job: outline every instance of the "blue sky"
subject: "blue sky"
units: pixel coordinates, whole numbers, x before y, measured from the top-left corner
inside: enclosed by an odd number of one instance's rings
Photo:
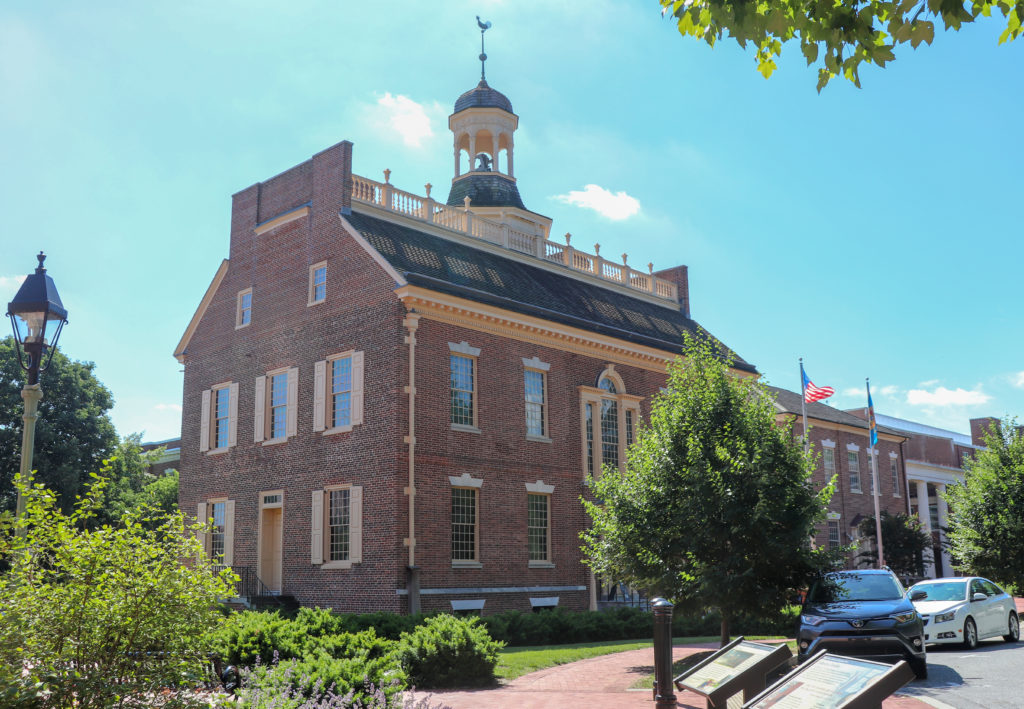
[[[447,118],[455,99],[479,80],[477,13],[494,25],[487,35],[488,82],[510,98],[521,122],[516,138],[515,172],[526,207],[554,218],[553,234],[573,233],[573,245],[601,244],[602,255],[629,254],[630,265],[690,266],[692,315],[779,386],[798,389],[798,356],[816,383],[836,387],[835,406],[862,406],[864,377],[871,376],[878,411],[966,432],[970,416],[1024,414],[1024,337],[1020,314],[1022,161],[1024,43],[996,44],[1001,24],[995,19],[937,36],[933,47],[900,51],[888,69],[863,68],[861,91],[837,79],[820,96],[796,45],[786,47],[776,75],[766,82],[756,71],[753,56],[726,40],[714,49],[680,36],[654,0],[419,2],[97,2],[9,2],[0,7],[0,242],[0,297],[9,301],[41,248],[71,317],[60,344],[71,357],[97,362],[97,375],[115,394],[114,422],[122,435],[141,430],[150,441],[179,435],[182,374],[171,354],[227,250],[231,194],[282,171],[343,138],[354,142],[354,172],[377,180],[387,167],[396,186],[419,194],[427,181],[444,195],[453,170]]]

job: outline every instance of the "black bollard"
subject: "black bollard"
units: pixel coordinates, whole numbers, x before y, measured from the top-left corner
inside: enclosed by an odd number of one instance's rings
[[[655,598],[651,605],[654,616],[654,650],[655,672],[655,709],[673,709],[677,706],[674,691],[672,671],[672,622],[673,604],[664,598]]]

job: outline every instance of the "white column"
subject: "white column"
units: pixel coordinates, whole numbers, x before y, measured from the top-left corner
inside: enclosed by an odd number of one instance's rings
[[[924,555],[925,577],[935,578],[935,570],[932,561],[930,510],[927,486],[927,482],[922,480],[915,481],[917,494],[917,513],[923,528],[929,539],[929,544]]]
[[[458,139],[455,144],[454,159],[454,176],[459,178],[460,174],[460,153],[461,151],[458,145]]]
[[[941,547],[941,553],[943,574],[946,576],[952,575],[951,562],[951,558],[948,550],[946,546],[946,536],[944,530],[947,526],[948,514],[948,506],[946,501],[943,496],[946,490],[946,484],[936,484],[938,524]]]

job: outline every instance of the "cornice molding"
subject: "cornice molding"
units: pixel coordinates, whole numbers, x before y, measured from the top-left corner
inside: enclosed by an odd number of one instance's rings
[[[229,259],[223,259],[216,273],[176,348],[173,355],[180,363],[184,363],[184,355],[188,345],[197,328],[199,323],[207,310],[226,273],[229,263]]]

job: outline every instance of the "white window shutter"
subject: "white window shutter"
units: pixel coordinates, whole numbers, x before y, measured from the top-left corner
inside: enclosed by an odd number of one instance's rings
[[[266,394],[266,376],[256,377],[255,384],[254,430],[254,439],[257,443],[263,441],[265,437],[265,416]]]
[[[207,502],[199,502],[197,506],[197,520],[200,525],[204,525],[196,531],[196,536],[204,552],[206,549],[206,538],[205,527],[208,523],[207,510]]]
[[[325,360],[315,361],[314,370],[314,431],[323,431],[326,427],[325,422],[326,408],[325,404],[326,388],[326,377],[327,363]]]
[[[237,443],[238,401],[238,395],[239,387],[237,382],[230,384],[229,399],[229,434],[228,443],[229,447],[234,447]]]
[[[225,504],[225,519],[224,546],[223,565],[228,566],[233,566],[233,544],[234,524],[235,504],[235,500],[227,500]]]
[[[352,358],[352,388],[351,411],[351,420],[353,425],[358,425],[363,423],[364,395],[364,351],[358,351],[353,353]]]
[[[362,559],[362,486],[351,486],[350,491],[350,561],[353,563],[361,563]]]
[[[298,368],[290,368],[287,373],[287,403],[286,436],[290,437],[296,435],[297,431],[297,405],[298,383]]]
[[[202,392],[201,407],[200,452],[209,451],[210,425],[211,390],[207,389]]]
[[[318,565],[323,563],[323,524],[324,502],[324,490],[313,490],[312,495],[311,520],[311,564]]]

